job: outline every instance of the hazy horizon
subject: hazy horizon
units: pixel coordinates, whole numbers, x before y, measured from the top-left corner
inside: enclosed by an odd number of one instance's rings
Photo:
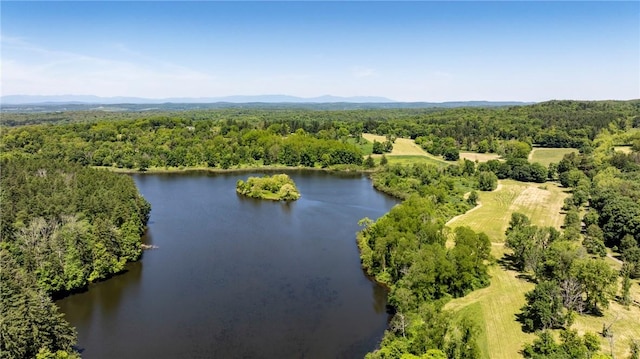
[[[327,96],[346,97],[381,97],[400,102],[502,101],[540,102],[554,99],[597,100],[626,100],[640,98],[640,4],[636,2],[259,2],[3,2],[1,16],[1,95],[135,97],[154,99],[281,95],[308,98]]]

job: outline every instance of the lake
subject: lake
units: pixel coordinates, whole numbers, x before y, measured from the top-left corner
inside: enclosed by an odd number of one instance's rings
[[[355,234],[359,229],[357,222],[364,217],[375,219],[388,212],[398,201],[374,190],[369,179],[359,174],[332,174],[308,171],[288,172],[303,196],[294,203],[263,201],[241,197],[235,193],[235,181],[260,173],[191,174],[133,175],[140,192],[153,205],[145,242],[158,248],[145,251],[141,261],[129,265],[126,273],[90,286],[88,291],[56,301],[67,319],[78,331],[78,345],[84,358],[360,358],[376,348],[387,324],[386,291],[366,277],[360,266]]]

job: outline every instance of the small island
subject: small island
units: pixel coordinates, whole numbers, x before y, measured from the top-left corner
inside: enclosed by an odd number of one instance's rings
[[[287,174],[278,174],[273,176],[253,177],[249,177],[246,182],[242,180],[238,180],[236,184],[236,190],[239,194],[254,198],[278,201],[293,201],[299,199],[301,195],[292,179]]]

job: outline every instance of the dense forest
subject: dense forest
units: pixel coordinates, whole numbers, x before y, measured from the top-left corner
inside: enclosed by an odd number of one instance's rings
[[[3,155],[14,152],[35,154],[50,159],[64,159],[85,165],[119,167],[144,170],[150,167],[194,167],[231,168],[246,165],[327,166],[360,164],[362,154],[355,145],[363,132],[415,139],[432,153],[438,155],[451,149],[508,154],[516,145],[506,145],[510,140],[547,147],[581,147],[589,145],[598,132],[611,126],[620,129],[640,127],[640,101],[608,102],[553,101],[534,105],[497,108],[414,109],[326,111],[279,109],[269,110],[247,109],[231,109],[176,112],[170,114],[83,112],[64,112],[52,114],[3,114],[3,124],[30,123],[33,118],[41,122],[71,122],[65,125],[55,126],[45,124],[8,128],[4,135],[1,148]]]
[[[0,250],[2,258],[2,269],[0,276],[2,291],[1,307],[2,315],[0,350],[3,358],[30,358],[39,353],[45,357],[47,352],[70,351],[75,339],[75,332],[61,317],[50,298],[84,288],[90,283],[104,279],[125,269],[126,262],[137,260],[141,255],[141,237],[149,216],[150,206],[139,194],[131,178],[109,172],[66,163],[31,159],[4,159],[2,163],[1,181],[2,239]]]
[[[515,214],[507,231],[510,264],[537,284],[527,297],[519,319],[525,330],[538,333],[539,338],[522,349],[525,357],[589,358],[599,351],[591,334],[579,336],[568,328],[576,315],[596,315],[614,299],[630,305],[629,288],[640,272],[640,101],[614,102],[554,101],[532,105],[497,108],[323,110],[287,109],[225,109],[160,113],[133,112],[113,113],[86,111],[3,115],[3,128],[0,146],[1,173],[0,194],[1,206],[2,312],[0,352],[3,358],[73,356],[74,331],[61,317],[50,298],[77,290],[124,270],[126,262],[141,258],[141,238],[150,212],[149,204],[139,195],[131,178],[95,167],[144,171],[187,168],[224,169],[270,166],[372,171],[373,187],[405,201],[375,222],[364,218],[358,240],[363,267],[370,276],[388,288],[394,316],[378,350],[369,354],[370,358],[478,358],[478,322],[458,318],[444,309],[445,302],[490,284],[487,268],[496,260],[490,256],[491,238],[463,226],[451,231],[444,223],[476,206],[477,191],[494,191],[500,178],[532,182],[558,181],[572,193],[565,203],[566,216],[562,231],[533,225],[525,215]],[[387,136],[388,142],[379,144],[376,152],[387,152],[397,136],[411,138],[429,153],[451,160],[447,166],[385,164],[387,158],[375,163],[361,134],[372,133]],[[527,159],[533,147],[572,147],[580,150],[546,167]],[[481,163],[457,158],[460,150],[498,153],[502,159]],[[624,262],[620,271],[614,270],[601,259],[610,250]],[[550,329],[564,329],[557,344]],[[616,145],[629,145],[627,153],[614,150]],[[618,296],[616,282],[620,276],[622,285]]]

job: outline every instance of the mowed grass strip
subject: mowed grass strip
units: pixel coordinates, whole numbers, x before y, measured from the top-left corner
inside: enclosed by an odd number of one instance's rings
[[[422,163],[424,164],[431,165],[441,167],[448,165],[442,161],[436,160],[430,157],[425,156],[413,155],[393,155],[385,154],[389,165],[394,165],[398,164],[403,166]],[[378,154],[371,156],[377,161],[376,163],[380,164],[380,158],[383,156]]]
[[[521,357],[519,353],[524,343],[530,342],[535,338],[535,334],[523,333],[520,323],[516,321],[516,315],[525,304],[524,294],[535,286],[531,283],[517,277],[517,272],[505,269],[498,264],[492,264],[488,270],[491,277],[491,283],[489,287],[478,290],[462,298],[455,299],[446,304],[445,309],[454,311],[457,316],[468,315],[479,324],[481,330],[478,336],[478,344],[483,358],[502,358],[509,359]],[[492,244],[492,254],[497,258],[503,257],[504,249],[503,244]]]
[[[478,325],[482,325],[484,322],[483,314],[484,315],[481,305],[477,302],[474,302],[456,311],[455,316],[458,321],[464,318],[470,319]],[[488,346],[488,342],[486,338],[486,331],[483,330],[478,333],[477,342],[480,348],[481,358],[489,358],[488,356],[489,350]]]
[[[467,296],[450,301],[445,308],[455,311],[459,315],[472,314],[480,324],[481,334],[477,339],[484,358],[517,358],[524,344],[532,341],[536,335],[522,332],[520,323],[516,321],[516,316],[525,303],[524,294],[533,289],[534,284],[518,277],[519,273],[503,267],[499,264],[492,264],[489,269],[491,283],[489,287],[473,292]],[[504,232],[508,226],[512,213],[516,211],[523,213],[530,217],[533,224],[558,227],[562,224],[563,216],[560,212],[564,200],[568,195],[564,189],[553,183],[540,184],[519,182],[511,180],[501,180],[497,189],[491,192],[479,192],[481,206],[449,221],[447,225],[451,227],[468,226],[477,231],[485,232],[492,241],[492,254],[497,259],[502,258],[505,252],[504,243],[505,237]]]
[[[534,148],[529,155],[529,162],[535,163],[539,163],[547,167],[551,163],[559,163],[563,158],[565,154],[572,153],[578,153],[578,150],[574,148]]]

